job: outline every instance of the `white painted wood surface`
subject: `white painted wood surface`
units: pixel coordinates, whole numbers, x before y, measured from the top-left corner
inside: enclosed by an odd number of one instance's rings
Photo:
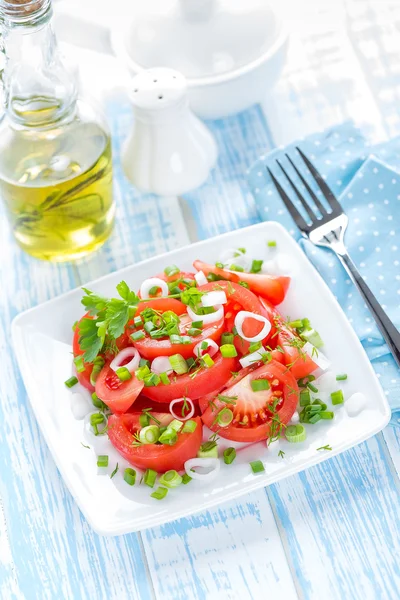
[[[317,600],[398,600],[400,585],[400,423],[344,455],[269,488],[207,512],[138,534],[113,539],[96,536],[88,527],[59,476],[34,419],[9,348],[10,319],[18,312],[99,275],[188,241],[178,202],[173,199],[156,200],[149,197],[144,211],[130,187],[121,186],[119,230],[111,245],[93,257],[73,266],[55,266],[39,263],[20,253],[11,240],[4,216],[0,214],[0,346],[2,353],[0,387],[0,493],[5,511],[0,510],[0,598],[51,599],[185,600],[196,599],[262,599],[270,595]],[[260,145],[281,144],[351,116],[378,140],[399,134],[400,8],[397,2],[354,0],[330,2],[282,0],[281,4],[293,31],[287,66],[279,84],[265,101],[266,129],[258,134]],[[233,188],[235,202],[229,210],[214,210],[208,234],[241,225],[255,216],[242,182]],[[117,84],[119,80],[110,58],[99,62],[93,55],[85,62],[80,54],[84,78],[104,76],[106,63],[111,66]],[[230,175],[222,167],[210,185],[210,193],[223,192]],[[246,166],[246,138],[235,151]]]

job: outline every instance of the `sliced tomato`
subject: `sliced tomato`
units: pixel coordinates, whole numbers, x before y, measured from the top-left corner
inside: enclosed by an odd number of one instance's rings
[[[95,390],[90,381],[90,377],[93,369],[93,364],[83,362],[85,370],[81,372],[76,371],[76,375],[78,379],[79,383],[91,392]],[[80,348],[79,341],[80,334],[79,329],[79,325],[84,318],[93,319],[87,312],[82,318],[76,325],[73,338],[73,353],[74,357],[83,355],[84,351]]]
[[[179,280],[183,279],[187,279],[192,281],[196,278],[194,278],[194,273],[189,272],[185,272],[179,271],[181,272],[174,274],[176,275],[167,276],[164,272],[160,274],[156,275],[156,277],[165,281],[169,283]],[[183,290],[188,287],[181,283],[177,285],[179,286],[178,287]]]
[[[192,344],[171,344],[169,338],[155,340],[148,336],[140,340],[132,342],[139,352],[142,357],[151,360],[159,356],[170,356],[174,354],[179,354],[185,358],[194,357],[194,349],[197,344],[208,338],[214,340],[218,340],[224,330],[224,317],[218,321],[209,325],[204,326],[200,335],[193,338]],[[162,303],[162,299],[159,301],[150,301],[142,304],[161,311],[172,310],[181,317],[180,323],[179,327],[182,335],[187,335],[187,331],[191,327],[192,321],[186,312],[187,306],[180,302],[175,301],[184,308],[183,312],[179,306],[180,313],[172,308],[158,309],[156,303]]]
[[[296,379],[303,378],[315,371],[318,367],[318,366],[307,353],[301,350],[298,345],[300,338],[288,330],[279,333],[278,338],[278,345],[284,350],[284,363]]]
[[[264,274],[257,274],[232,271],[228,269],[223,269],[210,265],[199,260],[193,262],[195,269],[203,271],[206,276],[212,273],[226,280],[237,283],[240,281],[247,283],[251,291],[262,296],[274,305],[280,304],[284,299],[290,283],[290,278],[283,276],[272,276]]]
[[[144,383],[140,381],[132,374],[132,378],[126,381],[121,381],[107,363],[101,371],[97,379],[95,387],[95,391],[98,397],[115,413],[124,413],[130,408],[144,387]]]
[[[280,423],[284,425],[289,421],[296,409],[298,398],[298,388],[296,380],[286,367],[276,362],[272,362],[249,372],[242,377],[238,377],[230,386],[219,392],[224,396],[232,398],[232,403],[225,403],[215,397],[212,403],[206,405],[202,401],[201,406],[204,410],[202,417],[204,424],[212,430],[217,431],[219,436],[234,441],[251,443],[267,439],[277,428],[277,416]],[[233,411],[233,421],[226,427],[220,427],[216,419],[219,411],[227,407]],[[270,385],[269,389],[255,392],[251,387],[251,381],[260,379],[267,379]],[[277,402],[275,410],[271,411],[272,402]]]
[[[193,400],[195,400],[223,386],[231,377],[231,372],[237,370],[238,363],[236,358],[223,358],[220,353],[213,358],[215,364],[209,368],[205,367],[198,370],[196,374],[188,373],[180,376],[170,375],[170,385],[162,385],[147,387],[143,390],[143,394],[154,401],[168,403],[175,399],[185,396]]]
[[[123,415],[111,415],[108,420],[108,433],[110,441],[120,454],[131,464],[140,469],[153,469],[159,473],[173,469],[179,471],[184,468],[184,463],[191,458],[196,457],[202,441],[202,422],[198,416],[193,419],[198,425],[193,433],[178,433],[178,440],[173,446],[158,444],[147,444],[139,446],[133,446],[133,435],[141,429],[139,421],[140,413],[127,413]],[[153,413],[155,417],[159,419],[165,425],[172,420],[172,416]]]
[[[167,311],[171,311],[178,315],[186,313],[187,308],[185,304],[174,298],[164,297],[156,298],[146,301],[140,302],[137,309],[136,316],[140,315],[141,312],[147,308],[151,308],[158,311],[162,313]]]

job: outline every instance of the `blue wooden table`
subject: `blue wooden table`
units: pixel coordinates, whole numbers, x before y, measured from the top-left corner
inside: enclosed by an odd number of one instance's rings
[[[204,188],[190,197],[199,201],[190,212],[185,202],[172,198],[142,197],[124,180],[120,172],[118,143],[115,148],[115,170],[117,179],[118,225],[113,239],[96,255],[74,265],[54,265],[38,262],[21,253],[12,240],[4,215],[0,213],[0,339],[1,351],[0,412],[0,599],[178,600],[205,599],[249,600],[270,597],[321,600],[398,600],[400,596],[400,416],[385,431],[343,455],[265,489],[203,513],[142,532],[117,538],[99,537],[89,528],[59,475],[33,415],[10,346],[10,322],[17,313],[105,273],[193,240],[197,234],[196,224],[202,219],[206,236],[256,222],[258,217],[244,179],[245,170],[261,152],[352,116],[376,141],[400,134],[399,68],[400,60],[400,12],[395,3],[375,3],[363,0],[322,4],[309,0],[298,5],[290,0],[282,0],[293,33],[287,65],[277,88],[269,93],[263,106],[213,126],[222,150],[218,168]],[[117,70],[112,60],[79,53],[84,79]],[[124,118],[113,119],[114,134],[125,128]],[[235,160],[235,170],[232,174],[232,155]]]

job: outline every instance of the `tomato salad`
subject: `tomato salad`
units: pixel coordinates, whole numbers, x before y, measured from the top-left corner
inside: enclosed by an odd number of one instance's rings
[[[77,380],[91,392],[93,403],[99,411],[91,415],[90,422],[95,435],[108,435],[113,446],[131,466],[145,471],[144,482],[153,487],[159,473],[161,486],[152,495],[159,500],[166,495],[167,489],[197,479],[213,477],[220,467],[218,438],[249,444],[264,441],[268,444],[282,436],[291,441],[299,441],[305,437],[303,424],[289,424],[300,402],[303,407],[300,422],[316,422],[326,410],[326,405],[317,405],[311,401],[309,390],[314,378],[313,373],[322,362],[318,350],[323,341],[307,319],[292,321],[284,318],[276,307],[284,299],[290,284],[288,277],[270,275],[262,272],[262,261],[253,261],[245,268],[237,264],[217,263],[213,266],[196,259],[193,272],[182,272],[175,264],[144,281],[138,291],[132,291],[124,280],[117,287],[118,297],[109,299],[84,288],[83,305],[87,312],[74,326],[73,351],[76,375],[66,382],[70,388]],[[237,451],[232,447],[226,449],[221,457],[226,464],[233,462]],[[127,468],[124,479],[131,485],[135,482],[136,470]],[[250,464],[255,473],[263,470],[262,462],[258,461]],[[233,256],[244,260],[245,249],[239,249]],[[108,464],[108,458],[104,456],[98,458],[99,467]],[[209,469],[207,473],[197,470],[203,466]]]

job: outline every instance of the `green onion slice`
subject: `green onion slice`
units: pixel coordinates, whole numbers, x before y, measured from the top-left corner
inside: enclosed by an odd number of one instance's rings
[[[159,486],[154,492],[150,494],[150,496],[158,500],[162,500],[166,496],[168,492],[168,488]]]
[[[72,388],[74,386],[78,383],[78,380],[76,376],[72,376],[64,382],[65,384],[68,388]]]
[[[289,425],[287,428],[286,426],[285,435],[288,442],[293,443],[303,442],[306,438],[306,431],[304,426],[300,424],[295,425]]]
[[[132,486],[135,484],[136,478],[136,472],[134,469],[130,468],[126,468],[124,472],[124,479],[127,484],[131,486]]]
[[[144,474],[143,479],[144,483],[150,487],[154,487],[155,482],[157,478],[157,472],[151,469],[147,469]]]
[[[265,470],[264,466],[261,460],[257,460],[255,461],[250,462],[250,465],[253,473],[256,474],[266,471]]]
[[[176,470],[170,470],[160,476],[159,483],[162,485],[167,487],[168,488],[174,488],[179,486],[182,482],[182,476],[179,475]]]
[[[142,428],[139,433],[139,439],[142,444],[155,444],[158,440],[160,436],[159,427],[155,425],[149,425]],[[140,415],[143,416],[145,415]]]
[[[230,464],[235,460],[236,456],[236,452],[235,448],[231,447],[230,447],[226,449],[225,449],[223,453],[224,463],[226,464]]]

